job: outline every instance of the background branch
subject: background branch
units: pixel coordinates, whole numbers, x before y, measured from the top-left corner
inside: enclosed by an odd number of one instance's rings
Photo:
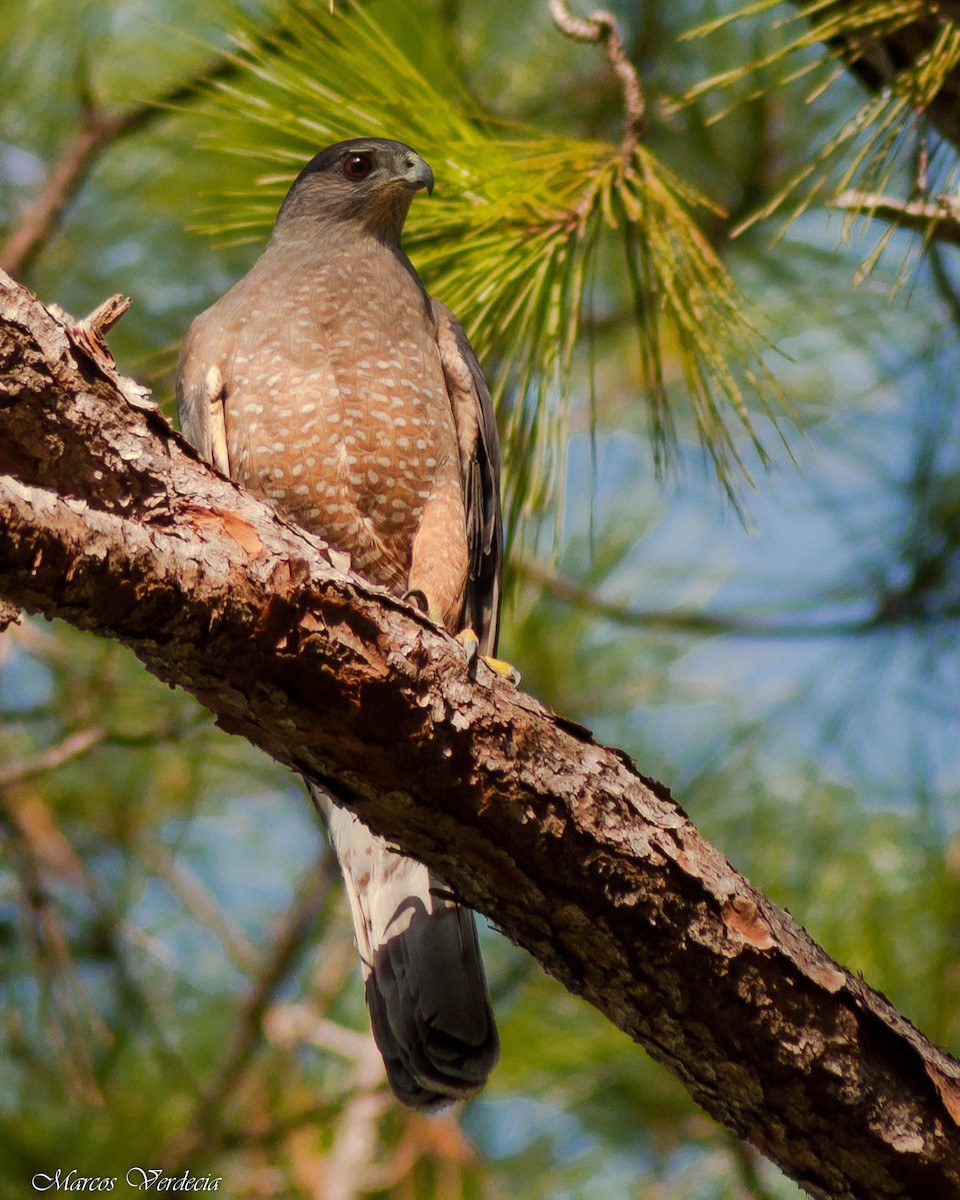
[[[929,200],[919,199],[906,201],[890,196],[847,190],[831,201],[831,207],[852,213],[872,217],[907,228],[927,238],[932,238],[947,244],[960,245],[960,200],[950,195],[942,195]]]
[[[643,133],[646,119],[646,103],[639,74],[627,54],[619,30],[616,19],[609,11],[597,10],[584,19],[572,14],[564,0],[549,0],[550,14],[557,28],[565,35],[578,41],[602,45],[608,61],[623,89],[626,127],[623,145],[624,157],[631,155]]]
[[[228,1135],[227,1119],[230,1097],[238,1086],[261,1039],[262,1027],[270,1005],[282,984],[296,965],[307,941],[308,930],[317,919],[338,874],[337,865],[331,853],[326,849],[302,881],[297,898],[255,977],[254,985],[241,1004],[239,1016],[233,1027],[219,1070],[201,1093],[192,1116],[181,1135],[160,1158],[171,1165],[171,1173],[194,1167],[201,1155],[211,1156]]]
[[[193,103],[212,83],[228,79],[242,70],[239,60],[233,53],[225,53],[210,60],[194,73],[166,88],[153,98],[118,112],[107,111],[96,100],[85,70],[81,72],[78,99],[81,112],[80,122],[51,166],[37,197],[25,210],[0,247],[0,269],[14,276],[24,276],[59,226],[65,210],[83,185],[94,165],[107,151],[124,139],[143,133],[176,110]],[[277,27],[266,30],[258,44],[274,43],[284,35]]]
[[[712,613],[680,607],[660,608],[638,608],[607,597],[577,580],[529,556],[515,553],[510,562],[520,578],[589,615],[627,627],[692,636],[721,636],[742,638],[799,640],[868,634],[883,631],[910,620],[929,626],[954,622],[958,615],[955,606],[948,606],[942,611],[920,614],[905,606],[903,591],[883,591],[879,596],[865,593],[863,599],[873,609],[866,617],[848,620],[824,619],[810,613],[804,620],[788,615],[773,618],[731,613]]]

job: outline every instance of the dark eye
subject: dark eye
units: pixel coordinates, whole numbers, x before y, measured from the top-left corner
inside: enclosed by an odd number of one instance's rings
[[[362,153],[351,155],[345,159],[343,168],[346,176],[352,180],[363,180],[370,174],[373,165],[371,155]]]

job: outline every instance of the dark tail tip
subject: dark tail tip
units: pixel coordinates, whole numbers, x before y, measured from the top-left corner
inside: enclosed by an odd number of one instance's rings
[[[391,1088],[402,1103],[418,1109],[435,1110],[479,1093],[499,1058],[499,1040],[491,1008],[472,912],[450,904],[430,913],[416,905],[407,928],[380,947],[366,983],[366,995],[375,1041],[383,1056]]]

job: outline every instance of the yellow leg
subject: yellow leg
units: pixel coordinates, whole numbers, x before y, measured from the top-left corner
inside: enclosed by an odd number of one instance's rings
[[[520,672],[515,666],[504,660],[479,654],[479,638],[471,628],[465,628],[456,635],[456,639],[464,649],[468,667],[471,671],[475,670],[475,663],[479,657],[493,671],[515,686],[519,686],[522,677]],[[405,593],[403,598],[442,625],[443,621],[435,605],[431,605],[421,589],[410,589]]]

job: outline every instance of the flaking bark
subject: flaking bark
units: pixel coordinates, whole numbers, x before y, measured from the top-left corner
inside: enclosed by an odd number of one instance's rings
[[[0,598],[126,644],[159,679],[184,687],[209,708],[223,728],[246,737],[280,762],[335,789],[371,826],[439,870],[460,895],[674,1072],[708,1113],[760,1149],[815,1197],[960,1200],[960,1063],[938,1050],[877,994],[830,959],[790,917],[759,893],[698,833],[663,785],[644,777],[623,753],[596,744],[588,731],[559,718],[479,664],[473,679],[458,645],[422,614],[344,571],[344,560],[205,465],[131,382],[118,376],[100,340],[98,319],[81,325],[46,309],[25,290],[0,274]]]

